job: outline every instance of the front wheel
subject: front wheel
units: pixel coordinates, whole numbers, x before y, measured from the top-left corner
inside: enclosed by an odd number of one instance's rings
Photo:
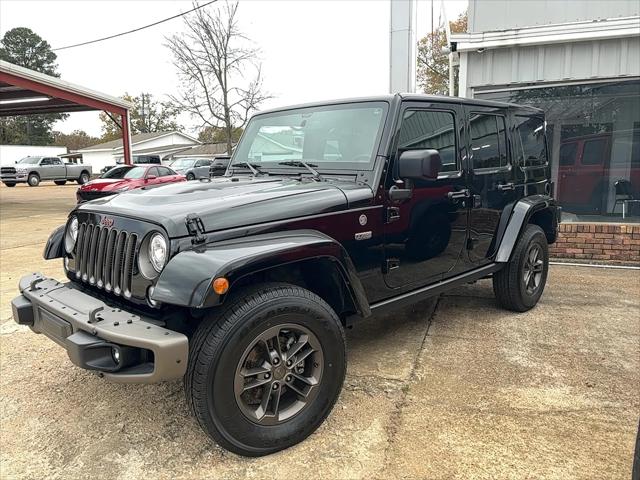
[[[548,244],[543,230],[537,225],[529,224],[515,246],[510,262],[502,269],[493,275],[493,287],[495,295],[500,305],[507,309],[520,312],[527,311],[535,306],[543,293],[548,273]]]
[[[184,383],[187,402],[201,426],[218,444],[235,453],[248,456],[262,456],[290,447],[308,437],[328,416],[340,393],[346,370],[346,342],[343,328],[335,312],[320,298],[308,290],[289,284],[265,284],[229,299],[229,306],[219,316],[211,315],[200,324],[190,345],[189,363]]]
[[[194,178],[196,178],[194,174],[190,172],[186,175],[186,179],[189,181],[192,181],[196,179]]]
[[[10,187],[15,187],[16,185],[16,183],[12,182],[3,182],[5,186]]]
[[[40,179],[39,175],[33,173],[28,176],[28,185],[31,187],[37,187],[39,184],[40,183]]]

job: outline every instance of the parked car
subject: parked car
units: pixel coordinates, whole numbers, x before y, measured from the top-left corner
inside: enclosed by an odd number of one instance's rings
[[[76,196],[79,203],[120,193],[144,187],[149,187],[184,181],[186,180],[185,176],[179,174],[168,167],[146,164],[148,165],[124,165],[113,168],[97,179],[95,179],[81,186],[77,191]]]
[[[53,180],[56,185],[64,185],[68,180],[75,181],[81,185],[89,181],[92,171],[91,166],[82,164],[65,164],[60,158],[54,157],[28,156],[16,162],[15,166],[6,166],[0,167],[0,179],[7,187],[13,187],[18,183],[28,183],[29,186],[34,187],[38,186],[41,181],[48,180]]]
[[[626,180],[632,185],[632,189],[636,194],[640,193],[640,159],[632,157],[631,166],[620,163],[611,162],[612,140],[611,132],[570,138],[563,140],[560,146],[558,173],[558,199],[564,208],[573,212],[596,214],[606,214],[607,198],[607,193],[610,187],[616,180]],[[627,147],[632,151],[632,141]]]
[[[132,155],[132,164],[142,165],[149,164],[161,165],[162,163],[160,157],[157,155]],[[124,165],[124,160],[119,158],[115,165],[106,166],[101,170],[101,174],[105,173],[118,165]]]
[[[213,161],[212,159],[192,158],[180,158],[173,161],[170,166],[177,172],[186,176],[187,180],[193,180],[203,178],[209,178],[209,171]]]
[[[221,176],[225,174],[228,166],[230,162],[230,156],[224,155],[220,155],[215,157],[210,167],[209,174],[210,177]]]
[[[35,272],[19,280],[20,295],[12,301],[14,320],[48,336],[65,348],[73,364],[113,381],[146,383],[183,378],[187,403],[200,425],[219,445],[242,455],[259,456],[285,449],[309,436],[329,414],[341,391],[346,369],[345,328],[376,313],[408,305],[483,278],[491,278],[499,305],[519,313],[533,308],[543,294],[548,272],[548,245],[556,240],[559,210],[552,196],[543,112],[535,108],[487,101],[420,95],[391,95],[279,109],[254,115],[246,127],[225,176],[209,182],[185,182],[148,190],[138,190],[78,206],[50,237],[43,253],[46,259],[61,258],[69,282],[62,283]]]

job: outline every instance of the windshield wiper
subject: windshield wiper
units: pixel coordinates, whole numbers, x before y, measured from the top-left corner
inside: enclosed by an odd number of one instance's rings
[[[233,169],[235,167],[246,168],[250,170],[254,176],[257,176],[264,173],[259,170],[260,169],[260,165],[247,162],[239,162],[231,164],[231,168]]]
[[[302,167],[306,168],[308,171],[312,173],[314,179],[320,181],[324,180],[318,171],[313,168],[318,166],[314,164],[309,164],[301,160],[296,160],[294,161],[289,161],[279,162],[279,165],[291,166]]]

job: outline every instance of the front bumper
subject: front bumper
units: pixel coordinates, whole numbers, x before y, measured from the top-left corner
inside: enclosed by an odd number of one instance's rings
[[[23,183],[27,182],[27,175],[25,174],[4,174],[0,175],[0,182],[17,183]]]
[[[110,381],[125,383],[151,383],[180,378],[185,374],[188,357],[188,338],[183,334],[158,326],[157,321],[110,306],[80,290],[70,282],[64,284],[36,273],[21,278],[19,285],[21,295],[12,300],[13,318],[19,324],[27,325],[35,332],[44,334],[65,348],[72,362],[83,368],[100,372]],[[120,361],[117,365],[112,354],[115,349],[120,353]]]

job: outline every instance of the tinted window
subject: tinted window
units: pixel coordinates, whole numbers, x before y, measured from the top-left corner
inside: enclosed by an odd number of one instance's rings
[[[211,160],[198,160],[195,165],[196,167],[209,166],[211,165]]]
[[[582,164],[585,165],[601,165],[606,155],[606,145],[607,143],[605,139],[593,139],[585,142],[583,147]]]
[[[41,162],[40,163],[41,166],[45,166],[53,164],[52,163],[50,158],[43,158]]]
[[[160,166],[156,168],[159,172],[159,176],[167,176],[174,175],[174,172],[169,169],[169,168],[161,166]]]
[[[471,146],[474,169],[491,168],[497,168],[507,166],[506,141],[506,130],[505,121],[503,117],[495,115],[481,114],[472,114],[470,119],[471,129]]]
[[[545,145],[545,134],[544,119],[532,117],[530,118],[517,117],[518,124],[517,129],[519,145],[517,149],[516,155],[520,164],[526,166],[532,166],[545,165],[547,162],[547,157]]]
[[[443,172],[458,170],[456,150],[456,134],[454,116],[452,112],[419,110],[407,110],[404,115],[399,136],[398,151],[432,149],[438,150],[441,156]]]
[[[575,160],[577,149],[577,143],[569,143],[561,145],[559,157],[559,164],[562,166],[570,166],[575,164]]]

